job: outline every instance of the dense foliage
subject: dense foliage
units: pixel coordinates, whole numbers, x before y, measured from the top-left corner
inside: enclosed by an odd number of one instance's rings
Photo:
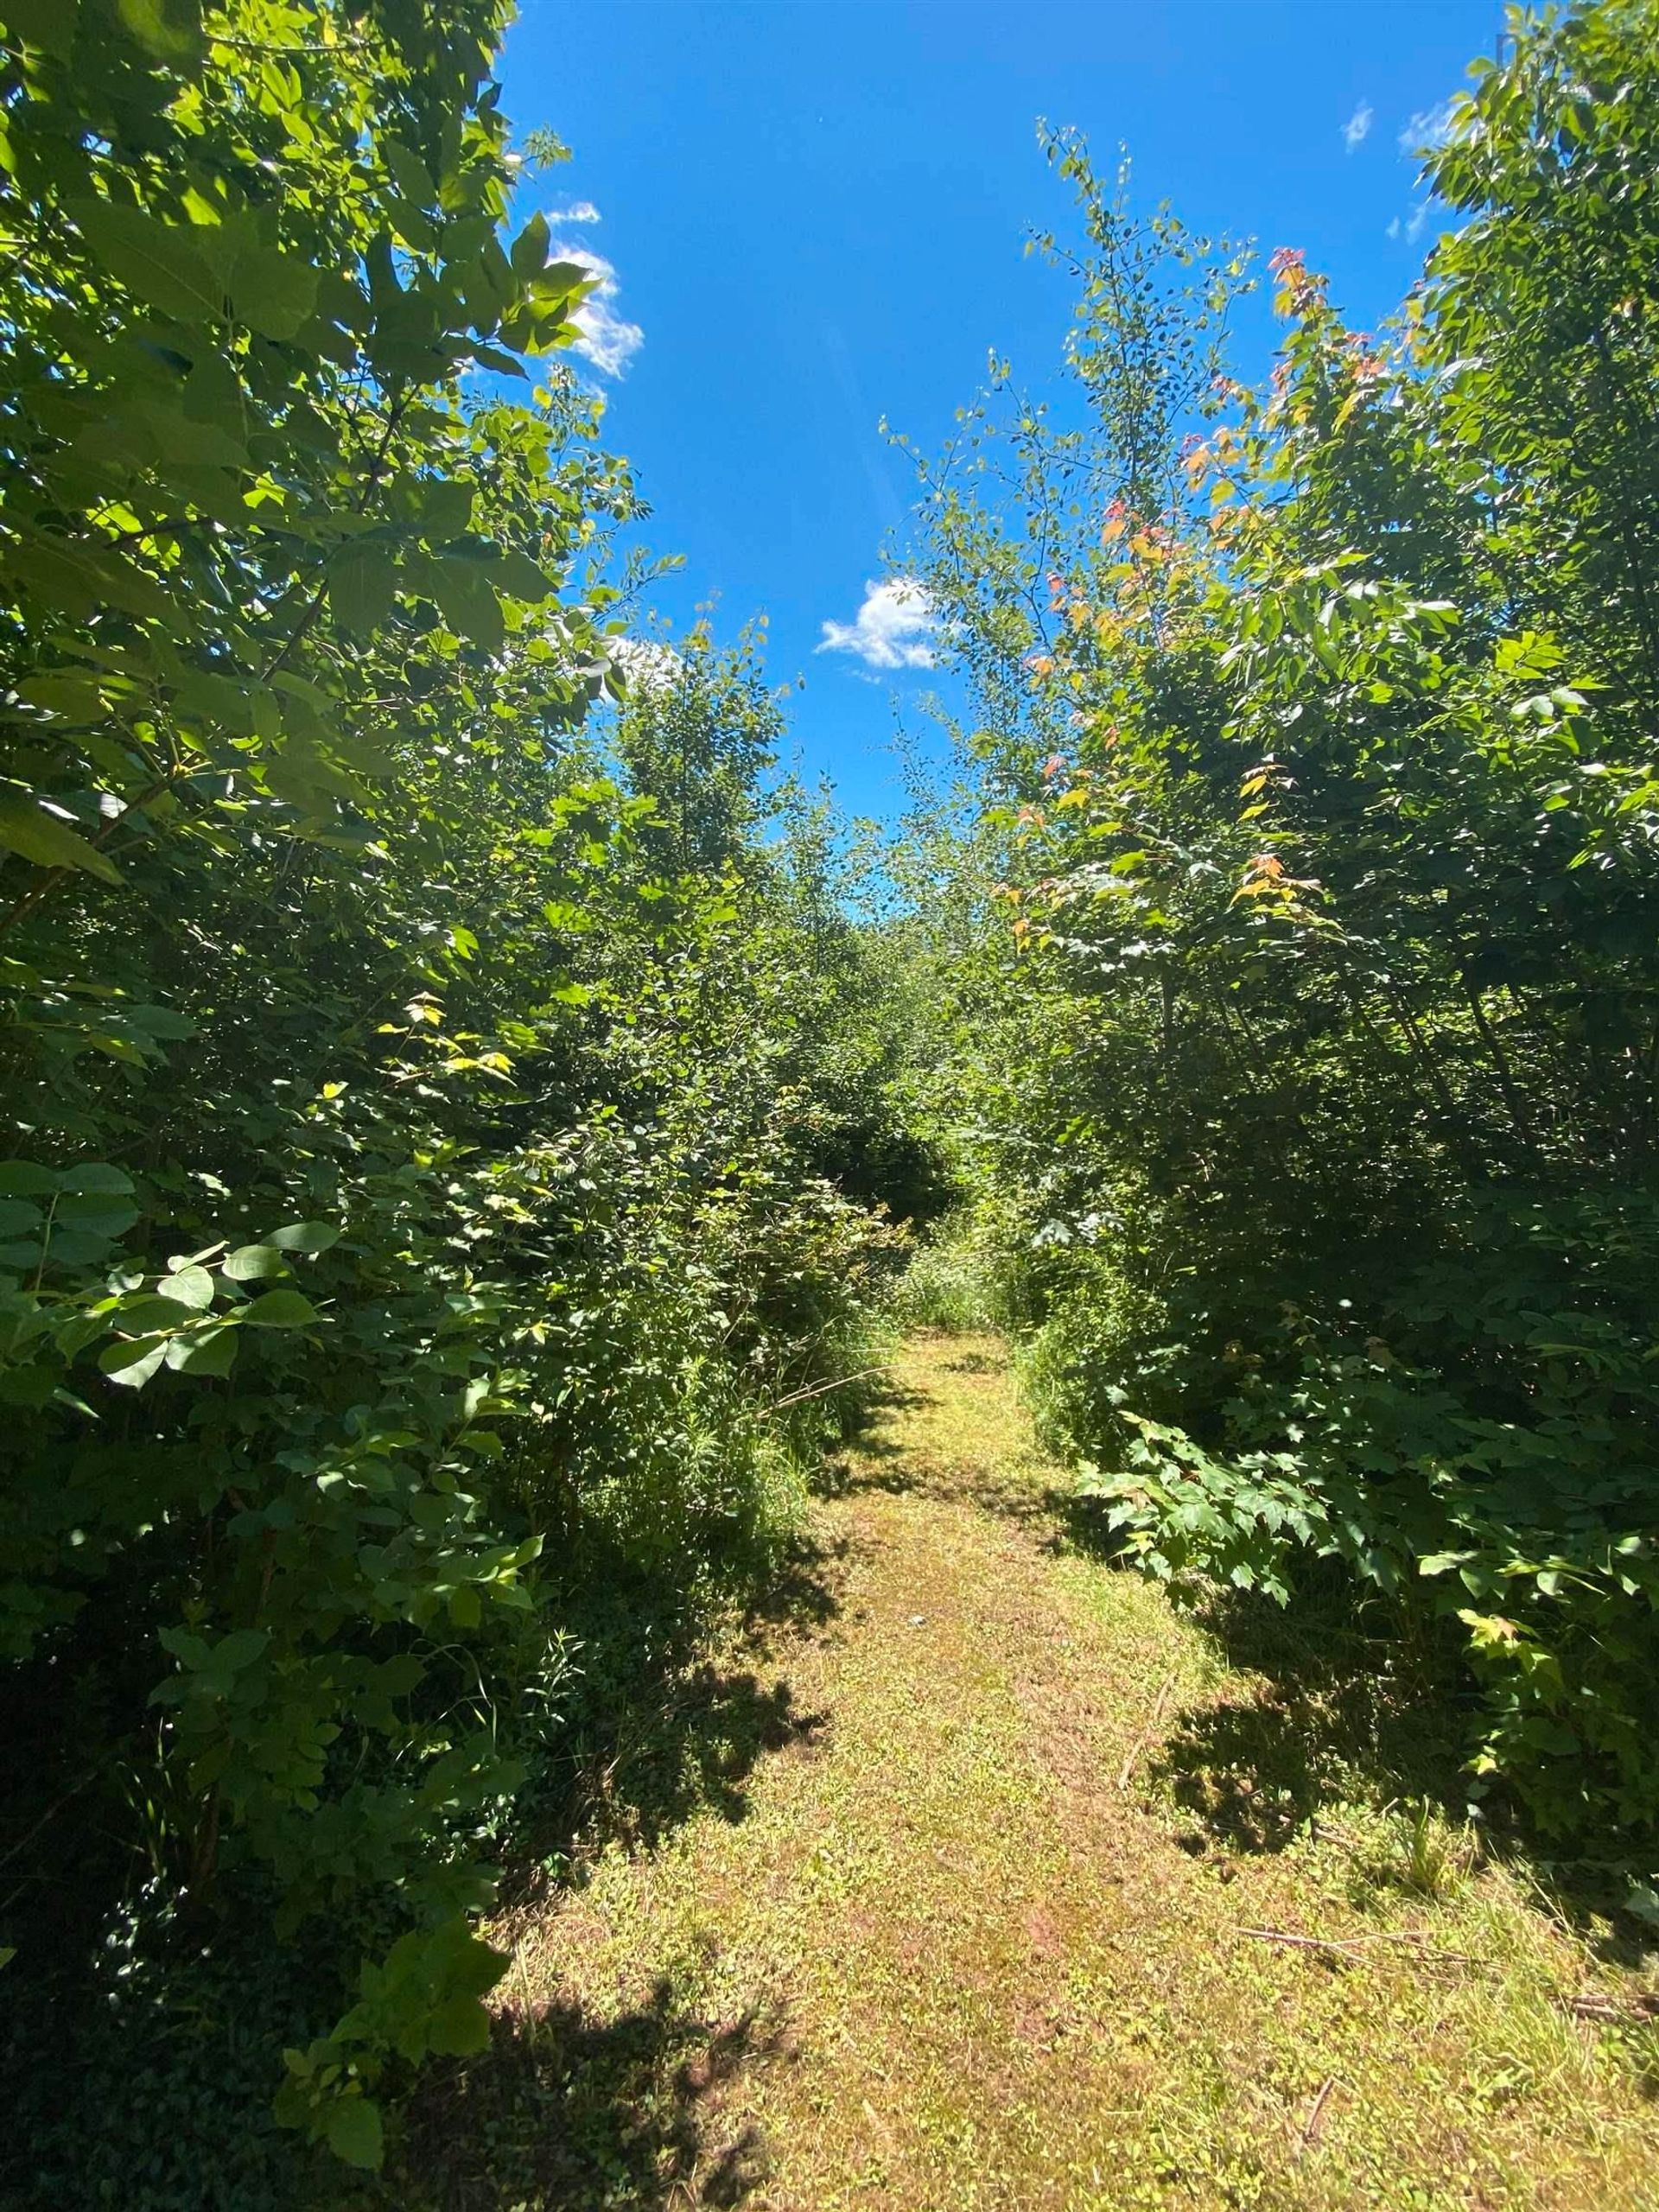
[[[556,359],[588,278],[550,254],[542,217],[501,235],[517,175],[487,73],[505,17],[497,0],[243,0],[200,17],[187,0],[5,1],[0,155],[9,177],[0,481],[3,1065],[14,1155],[0,1166],[0,1393],[5,1413],[3,1922],[13,2081],[59,2107],[89,2005],[152,2053],[169,2047],[168,1981],[181,1961],[292,1958],[303,1982],[277,2114],[365,2167],[382,2156],[382,2099],[425,2055],[479,2049],[500,1959],[472,1932],[510,1804],[543,1764],[571,1677],[566,1594],[648,1572],[695,1583],[753,1554],[787,1517],[799,1455],[902,1244],[881,1203],[916,1166],[899,1141],[873,1168],[857,1134],[880,1109],[880,1053],[852,1020],[860,963],[820,813],[770,783],[779,715],[746,649],[620,650],[607,531],[640,512],[627,475],[596,446],[597,407]],[[19,2188],[56,2203],[117,2184],[136,2202],[208,2201],[200,2113],[169,2195],[146,2164],[100,2165],[81,2109],[54,2139],[10,2143]],[[265,2102],[271,2054],[224,2051],[221,2076]],[[152,2143],[178,2123],[151,2075]]]
[[[1345,328],[1320,278],[1288,249],[1268,264],[1284,339],[1269,390],[1251,392],[1225,373],[1228,320],[1252,275],[1244,254],[1129,213],[1071,141],[1051,144],[1084,218],[1067,395],[1040,405],[1002,379],[925,482],[921,574],[976,700],[979,813],[959,842],[959,878],[984,883],[982,925],[957,968],[957,1122],[1007,1307],[1034,1327],[1033,1373],[1055,1426],[1096,1462],[1088,1486],[1132,1553],[1160,1574],[1292,1593],[1299,1556],[1333,1557],[1410,1621],[1440,1618],[1481,1687],[1477,1771],[1505,1785],[1559,1849],[1656,1863],[1659,1758],[1649,1722],[1659,1601],[1659,17],[1649,0],[1605,0],[1548,20],[1512,18],[1502,59],[1480,67],[1424,170],[1446,226],[1395,327],[1381,339]]]
[[[1351,333],[1297,252],[1269,262],[1284,339],[1268,390],[1227,374],[1229,321],[1256,280],[1247,252],[1129,213],[1074,139],[1048,142],[1082,208],[1077,315],[1057,402],[997,384],[925,483],[918,577],[971,698],[972,794],[885,860],[886,920],[857,922],[848,842],[825,807],[775,774],[783,724],[753,639],[638,637],[616,535],[645,509],[563,356],[590,278],[550,252],[490,81],[503,0],[0,0],[0,1061],[12,1132],[0,1168],[0,1719],[14,1752],[0,1797],[0,1966],[12,2005],[7,2069],[29,2125],[7,2144],[14,2201],[292,2202],[295,2136],[374,2168],[387,2110],[427,2056],[480,2050],[500,1959],[475,1932],[499,1867],[550,1782],[596,1618],[622,1643],[664,1587],[693,1607],[763,1560],[791,1523],[807,1459],[919,1224],[969,1193],[904,1290],[912,1317],[978,1322],[991,1300],[1028,1334],[1033,1382],[1116,1538],[1176,1585],[1295,1593],[1303,1560],[1332,1560],[1397,1621],[1452,1638],[1480,1697],[1473,1761],[1560,1851],[1659,1866],[1659,1751],[1648,1725],[1659,1597],[1659,13],[1653,0],[1604,0],[1512,27],[1426,164],[1449,224],[1394,330]],[[200,2144],[232,2106],[240,2116],[209,2183]]]

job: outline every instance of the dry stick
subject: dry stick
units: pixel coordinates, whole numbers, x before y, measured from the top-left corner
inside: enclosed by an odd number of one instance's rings
[[[1306,2153],[1316,2139],[1326,2103],[1336,2084],[1336,2076],[1326,2077],[1318,2092],[1307,2120],[1302,2130],[1294,2154],[1298,2160]]]
[[[1599,1992],[1586,1992],[1560,1999],[1566,2010],[1575,2018],[1599,2022],[1620,2024],[1636,2024],[1659,2020],[1659,1993],[1637,1993],[1627,1999]]]
[[[891,1363],[883,1363],[857,1371],[850,1376],[796,1392],[773,1402],[766,1411],[773,1413],[874,1376],[891,1371]]]
[[[1285,1946],[1340,1954],[1357,1960],[1363,1957],[1353,1942],[1309,1936],[1291,1932],[1268,1929],[1240,1928],[1233,1931],[1242,1936]]]
[[[1500,1090],[1518,1138],[1525,1150],[1535,1159],[1539,1146],[1508,1054],[1496,1028],[1486,1014],[1479,989],[1465,982],[1466,997],[1476,1027],[1491,1058]]]
[[[1277,1929],[1241,1927],[1232,1931],[1242,1936],[1286,1946],[1338,1953],[1363,1961],[1364,1946],[1375,1943],[1398,1943],[1418,1947],[1419,1955],[1439,1963],[1471,1967],[1478,1962],[1468,1955],[1427,1947],[1427,1939],[1414,1931],[1375,1931],[1346,1939],[1323,1938]]]
[[[1117,1787],[1121,1791],[1128,1789],[1135,1764],[1155,1732],[1177,1678],[1173,1670],[1166,1678],[1155,1700],[1149,1720],[1132,1744],[1117,1776]]]
[[[85,1774],[52,1802],[21,1838],[0,1856],[0,1868],[19,1855],[66,1806],[96,1778],[96,1770]]]

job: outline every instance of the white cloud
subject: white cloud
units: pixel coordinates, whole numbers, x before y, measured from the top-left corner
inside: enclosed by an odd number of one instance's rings
[[[596,281],[594,288],[575,310],[572,319],[579,334],[573,346],[606,376],[621,376],[644,342],[642,327],[618,315],[614,304],[620,290],[614,267],[608,260],[587,247],[567,240],[556,238],[550,248],[551,257],[577,263],[588,270]]]
[[[1374,118],[1374,110],[1369,101],[1362,100],[1345,124],[1340,129],[1346,151],[1352,153],[1369,136]]]
[[[1399,145],[1402,152],[1410,155],[1435,149],[1446,143],[1451,135],[1454,101],[1449,98],[1431,108],[1414,112],[1399,135]]]
[[[601,212],[591,200],[580,200],[562,209],[550,211],[549,219],[550,223],[594,224],[602,220]]]
[[[935,664],[930,639],[937,623],[918,582],[903,576],[868,582],[863,600],[852,622],[823,621],[818,651],[850,652],[871,668],[889,670],[928,668]]]
[[[1416,243],[1427,226],[1432,210],[1432,201],[1424,199],[1414,206],[1405,217],[1395,216],[1387,226],[1386,235],[1392,241],[1402,240],[1411,244]]]

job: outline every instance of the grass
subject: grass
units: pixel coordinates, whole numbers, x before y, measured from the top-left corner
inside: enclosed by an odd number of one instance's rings
[[[995,1338],[929,1336],[912,1342],[864,1438],[827,1472],[809,1540],[770,1607],[732,1624],[687,1670],[688,1742],[677,1764],[669,1738],[607,1770],[569,1885],[508,1916],[496,1933],[514,1952],[490,2056],[435,2077],[414,2113],[391,2200],[413,2209],[747,2206],[755,2212],[1128,2212],[1128,2208],[1264,2207],[1298,2212],[1659,2207],[1659,2044],[1641,2015],[1644,1983],[1605,1923],[1558,1918],[1520,1867],[1497,1863],[1458,1812],[1448,1734],[1413,1702],[1418,1687],[1366,1668],[1363,1622],[1194,1621],[1075,1540],[1061,1472],[1040,1457]]]

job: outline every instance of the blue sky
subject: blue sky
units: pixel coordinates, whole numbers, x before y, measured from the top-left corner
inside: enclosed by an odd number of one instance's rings
[[[572,211],[555,233],[610,265],[583,371],[608,393],[607,443],[632,460],[654,511],[645,538],[686,565],[656,596],[677,628],[713,598],[722,632],[765,612],[773,679],[805,678],[790,711],[802,766],[830,776],[850,810],[887,815],[902,802],[892,735],[934,681],[917,659],[916,608],[868,591],[887,541],[902,549],[912,477],[877,429],[882,416],[932,452],[981,382],[992,346],[1035,382],[1053,365],[1069,312],[1064,278],[1021,251],[1028,227],[1063,227],[1065,193],[1036,149],[1036,118],[1082,128],[1105,169],[1122,140],[1134,157],[1137,200],[1169,199],[1191,226],[1304,248],[1354,322],[1374,326],[1408,288],[1433,233],[1400,137],[1459,86],[1470,60],[1493,48],[1502,16],[1497,0],[1059,0],[1040,7],[966,0],[526,0],[504,58],[505,105],[519,130],[550,126],[575,156],[521,196],[521,207]],[[1251,315],[1242,334],[1237,372],[1262,373],[1269,340],[1265,315]]]

